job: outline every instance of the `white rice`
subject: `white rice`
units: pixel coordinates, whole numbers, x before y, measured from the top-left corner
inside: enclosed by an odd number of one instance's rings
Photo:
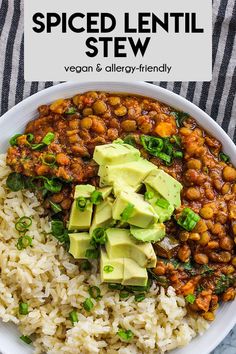
[[[201,317],[191,317],[187,314],[183,297],[176,295],[173,288],[169,287],[167,293],[163,289],[153,285],[150,291],[142,302],[135,302],[133,296],[123,300],[119,300],[119,294],[108,289],[106,285],[101,285],[96,263],[94,261],[92,273],[79,271],[78,263],[62,248],[54,238],[49,235],[50,227],[48,218],[43,216],[43,211],[36,197],[30,191],[16,192],[10,192],[5,185],[6,178],[10,171],[5,162],[5,155],[0,155],[0,313],[0,318],[5,322],[14,322],[19,328],[22,334],[34,337],[35,353],[62,354],[84,354],[88,353],[115,354],[161,353],[186,344],[199,333],[203,333],[209,324]],[[24,215],[31,217],[33,222],[29,234],[33,239],[33,247],[20,251],[15,247],[19,235],[15,228],[16,221]],[[82,304],[88,296],[88,288],[91,284],[101,287],[102,299],[98,301],[93,300],[95,306],[90,313],[83,310]],[[134,334],[133,340],[129,343],[121,341],[117,333],[120,327],[131,330]],[[29,306],[29,314],[25,316],[19,315],[18,310],[20,301],[27,302]],[[68,318],[69,314],[73,309],[77,309],[79,321],[73,326]]]

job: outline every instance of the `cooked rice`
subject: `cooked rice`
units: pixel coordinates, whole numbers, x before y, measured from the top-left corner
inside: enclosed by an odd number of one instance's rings
[[[96,262],[94,262],[92,272],[80,272],[78,264],[50,234],[50,227],[48,218],[43,215],[43,210],[34,194],[28,191],[10,192],[6,187],[6,178],[10,171],[5,162],[5,155],[0,155],[0,268],[1,272],[0,289],[0,317],[5,322],[14,322],[23,334],[34,338],[35,353],[62,354],[73,354],[99,353],[104,354],[161,353],[186,344],[199,333],[203,333],[209,324],[201,317],[189,317],[186,312],[184,298],[176,295],[173,288],[169,287],[166,293],[163,289],[153,285],[150,291],[142,302],[135,302],[133,296],[120,301],[118,292],[109,290],[106,285],[101,285]],[[33,247],[19,251],[15,246],[19,235],[15,228],[16,221],[24,215],[31,217],[33,222],[28,234],[33,238]],[[92,284],[100,287],[103,298],[98,301],[93,300],[95,306],[89,314],[82,309],[82,304],[88,296],[88,288]],[[131,343],[126,343],[120,340],[117,332],[120,327],[132,330],[134,337]],[[28,302],[30,314],[23,316],[18,314],[19,301]],[[73,326],[68,318],[69,314],[73,309],[77,309],[79,321]]]

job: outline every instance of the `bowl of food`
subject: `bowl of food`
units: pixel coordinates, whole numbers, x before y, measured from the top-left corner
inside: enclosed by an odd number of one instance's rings
[[[0,119],[0,315],[0,350],[4,353],[114,353],[160,353],[169,352],[185,354],[210,353],[236,323],[235,285],[236,267],[235,245],[236,227],[236,147],[227,135],[207,114],[180,96],[159,87],[144,83],[72,83],[68,82],[42,91],[27,99],[10,110]]]

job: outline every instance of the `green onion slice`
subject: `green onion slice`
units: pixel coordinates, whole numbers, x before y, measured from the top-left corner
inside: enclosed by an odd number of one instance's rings
[[[220,160],[224,162],[229,162],[230,161],[230,157],[224,153],[222,152],[220,152],[219,155]]]
[[[88,271],[92,269],[92,267],[91,263],[87,260],[83,260],[80,264],[80,271]]]
[[[131,330],[127,330],[120,328],[122,329],[119,329],[117,333],[120,338],[125,341],[129,341],[132,340],[134,335],[132,331]]]
[[[96,286],[92,286],[90,287],[89,287],[88,291],[91,298],[95,299],[99,299],[101,296],[101,290]]]
[[[181,151],[174,151],[173,154],[174,157],[177,158],[182,158],[183,156],[183,152]]]
[[[144,198],[146,201],[152,199],[154,196],[154,192],[150,191],[146,191],[144,195]]]
[[[159,198],[157,199],[155,204],[160,207],[164,209],[167,209],[168,208],[170,204],[169,203],[166,199],[162,198]]]
[[[74,323],[78,322],[78,316],[76,311],[74,310],[69,313],[69,318],[72,323],[73,326],[74,324]]]
[[[121,290],[125,287],[123,285],[114,283],[109,283],[108,286],[109,289],[114,290]]]
[[[144,300],[145,298],[145,294],[143,293],[139,293],[141,294],[136,294],[135,296],[135,300],[136,302],[140,302]]]
[[[30,217],[24,216],[22,217],[17,221],[15,225],[15,229],[20,232],[24,231],[29,229],[32,224],[32,218]]]
[[[96,205],[100,204],[103,198],[102,197],[102,193],[96,190],[92,192],[91,197],[91,203]]]
[[[50,166],[54,166],[56,162],[56,156],[54,154],[50,153],[45,155],[42,158],[43,165],[44,164]]]
[[[178,226],[179,225],[186,230],[189,231],[193,230],[197,223],[200,219],[200,216],[194,212],[194,211],[189,208],[184,208],[180,216],[177,221]]]
[[[101,227],[99,227],[95,229],[92,234],[92,243],[93,245],[96,244],[104,245],[105,244],[107,240],[107,236],[105,228]]]
[[[92,298],[87,298],[83,303],[83,308],[88,312],[89,312],[93,309],[94,305],[91,299]]]
[[[83,212],[85,211],[87,206],[89,202],[89,199],[81,196],[77,198],[76,201],[76,205],[79,210]]]
[[[121,216],[121,220],[124,221],[128,221],[128,220],[131,216],[133,212],[134,208],[134,205],[132,203],[128,203],[127,207],[124,209],[120,216]]]
[[[23,302],[20,302],[19,307],[19,313],[22,315],[27,315],[29,312],[28,308],[28,304]]]
[[[104,265],[103,271],[106,273],[110,273],[114,271],[114,267],[111,265],[106,265],[105,267]]]
[[[126,291],[121,291],[119,295],[120,299],[125,299],[129,297],[130,295],[130,293]]]
[[[18,137],[22,136],[22,134],[15,134],[9,141],[10,145],[12,146],[16,146],[17,145],[17,141]]]
[[[77,111],[75,107],[70,107],[70,109],[69,107],[65,113],[67,115],[71,115],[76,113]]]
[[[27,344],[31,344],[32,342],[32,340],[27,336],[23,335],[21,336],[20,337],[20,338],[23,342]]]
[[[40,150],[45,147],[45,144],[43,143],[39,143],[37,144],[33,144],[31,145],[31,149],[35,151]]]
[[[194,303],[196,298],[194,294],[190,294],[186,296],[185,299],[188,303],[193,304]]]
[[[87,249],[85,253],[85,257],[89,259],[97,259],[99,256],[99,250],[97,249]]]
[[[18,241],[16,245],[17,249],[20,250],[27,248],[28,246],[32,246],[32,238],[30,236],[26,235],[22,236],[18,239]]]
[[[62,209],[60,205],[56,203],[54,203],[51,201],[49,201],[49,202],[51,206],[51,208],[55,214],[56,214],[62,211]]]
[[[42,143],[46,144],[44,145],[49,145],[53,142],[55,138],[55,134],[51,132],[48,132],[42,140]]]

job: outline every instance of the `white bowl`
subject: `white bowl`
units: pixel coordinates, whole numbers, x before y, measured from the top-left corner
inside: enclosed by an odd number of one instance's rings
[[[24,130],[25,125],[37,115],[37,107],[43,104],[49,103],[59,98],[71,97],[76,94],[92,90],[99,91],[130,93],[142,95],[157,99],[169,105],[184,111],[192,115],[202,127],[222,142],[224,152],[230,156],[234,165],[236,165],[236,147],[228,136],[215,121],[200,109],[185,99],[165,89],[149,84],[141,82],[124,83],[120,82],[111,83],[107,82],[102,83],[98,82],[80,83],[68,82],[44,90],[24,100],[1,117],[0,122],[0,153],[5,152],[7,148],[9,139],[13,135]],[[217,313],[216,319],[211,325],[209,329],[201,336],[196,337],[188,346],[172,351],[172,354],[208,354],[218,345],[233,327],[236,323],[236,301],[221,306]],[[4,354],[10,354],[14,353],[21,354],[25,354],[33,352],[31,347],[26,345],[19,340],[19,334],[13,325],[0,323],[0,350]]]

